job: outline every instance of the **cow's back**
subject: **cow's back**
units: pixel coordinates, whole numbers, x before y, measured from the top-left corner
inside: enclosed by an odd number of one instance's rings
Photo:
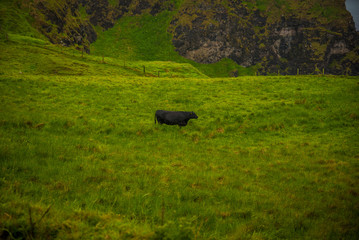
[[[170,112],[165,113],[165,116],[166,120],[172,123],[178,124],[177,123],[182,121],[185,120],[186,116],[183,112],[176,112],[172,111],[174,112],[168,111]]]
[[[168,111],[162,110],[157,110],[155,114],[157,116],[162,116],[165,112],[169,112]]]

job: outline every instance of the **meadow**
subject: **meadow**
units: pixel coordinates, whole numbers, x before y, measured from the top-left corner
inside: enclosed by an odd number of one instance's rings
[[[0,76],[0,239],[287,239],[359,239],[359,77],[322,75],[308,76],[243,76],[236,78],[227,77],[237,71],[239,75],[256,75],[257,66],[245,68],[226,58],[215,64],[198,64],[180,57],[172,45],[170,34],[166,31],[175,12],[164,12],[155,16],[144,15],[122,17],[108,32],[97,28],[98,40],[90,45],[92,55],[82,54],[81,46],[69,47],[53,45],[33,27],[29,11],[17,8],[14,1],[0,1]],[[200,117],[183,127],[154,124],[154,114],[157,109],[193,111]]]
[[[82,76],[51,74],[34,74],[1,69],[0,83],[0,239],[357,239],[359,235],[359,161],[359,78],[342,76],[259,76],[232,78],[182,77],[176,78],[148,76],[97,74],[83,72]],[[153,123],[156,109],[194,111],[200,118],[191,121],[186,127],[160,125]],[[100,69],[111,67],[97,63]]]

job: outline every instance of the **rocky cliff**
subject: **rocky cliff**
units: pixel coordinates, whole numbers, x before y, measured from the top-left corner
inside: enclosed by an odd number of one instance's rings
[[[359,74],[358,60],[359,46],[358,37],[352,17],[345,9],[344,0],[334,1],[281,1],[263,1],[267,4],[258,5],[258,1],[233,1],[197,1],[183,5],[172,22],[170,28],[173,35],[173,43],[179,53],[185,57],[201,63],[212,63],[224,58],[229,58],[241,65],[246,67],[256,65],[261,74],[280,72],[286,74],[309,74],[321,71],[336,74],[350,73]]]
[[[322,72],[336,74],[359,74],[359,36],[355,29],[353,20],[349,12],[345,8],[345,0],[328,1],[322,0],[300,1],[266,0],[259,1],[251,0],[244,1],[236,0],[221,1],[217,0],[175,1],[165,0],[49,0],[20,1],[23,8],[29,8],[34,19],[34,23],[52,42],[67,45],[84,46],[85,50],[89,51],[89,45],[96,40],[98,31],[104,31],[114,26],[115,22],[124,15],[135,15],[148,14],[155,15],[163,11],[176,11],[167,31],[173,35],[172,42],[177,52],[184,57],[200,63],[213,63],[225,58],[231,59],[241,66],[247,67],[254,66],[260,74],[278,73],[285,74],[309,74]]]

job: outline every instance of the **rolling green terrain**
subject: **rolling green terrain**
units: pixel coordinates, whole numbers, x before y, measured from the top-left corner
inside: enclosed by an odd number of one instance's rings
[[[0,239],[278,239],[358,239],[359,193],[359,136],[359,78],[340,76],[289,76],[222,78],[208,78],[190,65],[168,62],[135,61],[125,62],[116,58],[101,58],[54,46],[43,40],[9,33],[8,40],[1,41],[0,101]],[[154,113],[157,109],[193,111],[200,117],[185,127],[154,125]],[[142,66],[147,66],[144,74]]]
[[[0,48],[3,54],[0,59],[1,64],[8,67],[0,69],[0,74],[31,74],[54,75],[98,75],[102,76],[106,75],[111,76],[115,75],[128,76],[141,76],[180,77],[184,78],[189,77],[207,77],[191,65],[186,63],[175,63],[168,61],[129,61],[113,58],[89,55],[85,53],[80,52],[75,49],[55,46],[48,42],[40,39],[14,34],[8,34],[8,40],[4,42],[0,43]]]

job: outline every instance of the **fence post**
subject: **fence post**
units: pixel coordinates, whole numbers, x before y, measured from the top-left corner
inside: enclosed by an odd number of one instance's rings
[[[143,67],[143,71],[145,75],[146,74],[146,70],[144,65]]]

